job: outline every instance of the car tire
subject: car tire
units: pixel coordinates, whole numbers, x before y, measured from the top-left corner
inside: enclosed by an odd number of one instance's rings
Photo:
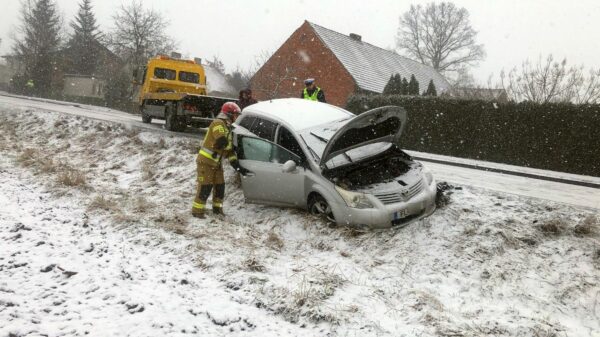
[[[335,218],[332,210],[330,206],[326,200],[320,195],[316,194],[310,198],[308,205],[308,209],[311,214],[325,219],[330,222],[335,223]]]
[[[142,122],[147,124],[151,123],[152,119],[152,116],[149,116],[145,111],[145,109],[143,105],[140,107]]]

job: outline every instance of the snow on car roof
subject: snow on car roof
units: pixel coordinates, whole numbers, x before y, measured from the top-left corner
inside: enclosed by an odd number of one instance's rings
[[[244,113],[248,112],[260,116],[270,117],[275,120],[280,120],[292,127],[297,131],[335,121],[344,119],[355,116],[354,114],[338,107],[323,103],[296,98],[286,98],[284,99],[275,99],[254,104],[244,109]]]

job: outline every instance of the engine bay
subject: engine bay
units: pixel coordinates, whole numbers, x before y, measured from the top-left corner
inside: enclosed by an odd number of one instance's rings
[[[377,156],[369,158],[365,160],[340,167],[330,170],[324,173],[327,178],[337,185],[347,190],[355,190],[363,188],[370,185],[390,182],[405,174],[412,169],[421,165],[412,160],[411,157],[399,149],[395,147]]]

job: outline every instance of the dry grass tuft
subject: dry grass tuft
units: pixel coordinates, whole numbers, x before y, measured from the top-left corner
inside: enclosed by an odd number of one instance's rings
[[[155,167],[153,164],[150,159],[145,159],[142,164],[142,179],[146,181],[155,179],[156,173]]]
[[[284,242],[281,238],[279,234],[277,234],[273,228],[269,231],[269,232],[264,242],[266,246],[272,249],[279,251],[284,247]]]
[[[184,140],[186,141],[182,141],[180,144],[184,151],[189,153],[192,154],[197,154],[199,150],[200,146],[199,142],[194,140]]]
[[[559,219],[552,219],[545,222],[541,224],[537,227],[540,232],[547,236],[557,236],[561,234],[565,231],[567,227],[567,223],[566,220],[558,218]]]
[[[39,157],[39,153],[37,150],[30,148],[26,148],[17,156],[16,161],[24,167],[28,167],[34,165]]]
[[[59,174],[57,178],[57,182],[62,185],[70,187],[79,187],[86,186],[87,182],[86,177],[84,173],[76,169],[68,167],[64,167],[62,171]]]
[[[136,213],[144,213],[154,207],[154,204],[149,201],[142,196],[138,196],[135,200],[134,202],[133,209]]]
[[[99,209],[107,211],[113,211],[117,209],[118,207],[118,203],[114,200],[110,198],[103,195],[98,195],[92,200],[88,206],[88,209],[92,210],[97,209]]]
[[[253,256],[248,258],[243,262],[244,269],[251,272],[260,272],[262,273],[266,271],[266,267],[257,260],[256,257]]]
[[[573,231],[575,235],[583,237],[584,236],[592,236],[596,234],[600,225],[599,219],[594,215],[589,215],[573,228]]]
[[[189,222],[187,215],[181,214],[175,214],[172,218],[168,218],[161,214],[154,220],[156,221],[162,224],[162,225],[166,230],[171,231],[175,233],[181,235],[186,234],[190,231],[187,227]]]
[[[158,141],[157,147],[160,149],[165,149],[167,148],[166,144],[166,140],[165,142],[164,138],[160,138],[159,143]]]

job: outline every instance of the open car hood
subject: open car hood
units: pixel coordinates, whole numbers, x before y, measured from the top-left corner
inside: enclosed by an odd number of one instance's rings
[[[403,108],[396,106],[386,106],[370,110],[357,116],[344,125],[334,133],[327,143],[321,157],[320,166],[324,167],[329,160],[349,150],[373,143],[384,142],[392,143],[399,146],[399,139],[405,126],[407,118],[406,112]]]

